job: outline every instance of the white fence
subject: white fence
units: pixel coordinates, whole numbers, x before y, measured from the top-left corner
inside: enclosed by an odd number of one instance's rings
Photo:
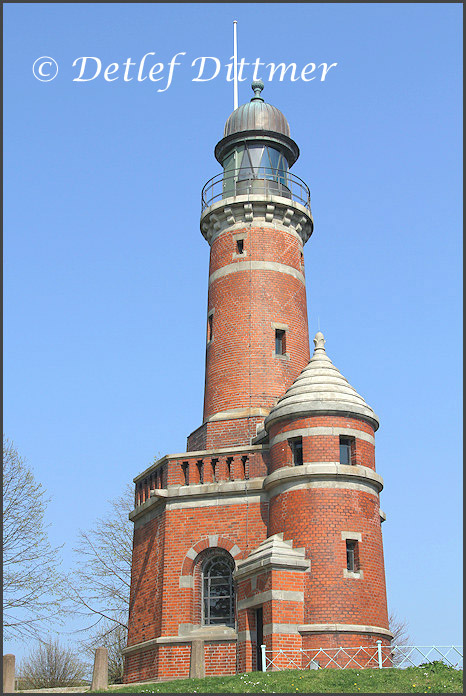
[[[354,668],[358,669],[395,667],[400,668],[415,666],[429,662],[440,661],[449,666],[459,669],[463,669],[463,646],[382,646],[381,641],[377,641],[378,645],[374,648],[370,647],[332,648],[300,649],[293,651],[284,651],[280,649],[275,651],[267,650],[265,645],[261,645],[262,655],[262,671],[293,669],[302,669],[337,668],[341,669]]]

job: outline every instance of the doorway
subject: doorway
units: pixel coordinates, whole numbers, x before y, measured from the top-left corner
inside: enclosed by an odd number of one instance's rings
[[[262,655],[261,646],[263,643],[263,608],[261,607],[255,610],[256,626],[256,659],[257,671],[262,671],[263,667],[262,660]]]

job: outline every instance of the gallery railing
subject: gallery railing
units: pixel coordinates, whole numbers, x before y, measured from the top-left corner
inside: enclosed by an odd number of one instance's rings
[[[209,180],[202,189],[201,200],[202,211],[217,201],[232,196],[239,196],[255,194],[266,196],[277,196],[284,197],[299,203],[310,210],[310,189],[304,181],[290,172],[257,166],[253,172],[246,172],[243,168],[220,173]]]

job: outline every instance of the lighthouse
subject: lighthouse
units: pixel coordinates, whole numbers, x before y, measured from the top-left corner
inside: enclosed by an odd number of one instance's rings
[[[322,332],[316,333],[310,355],[303,249],[314,229],[308,185],[291,170],[300,155],[284,114],[262,98],[263,84],[259,79],[252,84],[254,96],[230,115],[214,154],[222,170],[203,187],[200,229],[210,248],[207,309],[204,406],[201,424],[188,436],[186,452],[166,455],[135,477],[134,535],[128,640],[125,655],[125,682],[203,675],[231,674],[264,668],[261,645],[265,645],[273,668],[285,668],[291,664],[306,666],[306,652],[315,648],[372,647],[390,644],[387,609],[379,495],[384,483],[375,469],[375,433],[379,426],[378,416],[331,362]]]

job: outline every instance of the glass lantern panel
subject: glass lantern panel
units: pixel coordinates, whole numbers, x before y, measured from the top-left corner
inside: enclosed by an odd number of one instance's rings
[[[273,170],[275,175],[279,166],[280,153],[276,150],[272,148],[268,147],[268,153],[270,160],[270,165]]]
[[[282,184],[286,186],[287,184],[287,177],[288,165],[287,161],[283,155],[281,155],[280,158],[278,168],[278,179]]]
[[[223,164],[224,171],[223,184],[223,197],[226,197],[234,195],[235,188],[234,184],[235,168],[235,157],[236,153],[234,151],[224,159]]]
[[[252,145],[248,147],[249,153],[254,174],[257,175],[258,171],[260,165],[264,150],[263,146]]]
[[[253,177],[253,171],[248,151],[246,148],[243,153],[243,156],[240,164],[238,163],[239,172],[238,177],[239,180],[249,179]]]

